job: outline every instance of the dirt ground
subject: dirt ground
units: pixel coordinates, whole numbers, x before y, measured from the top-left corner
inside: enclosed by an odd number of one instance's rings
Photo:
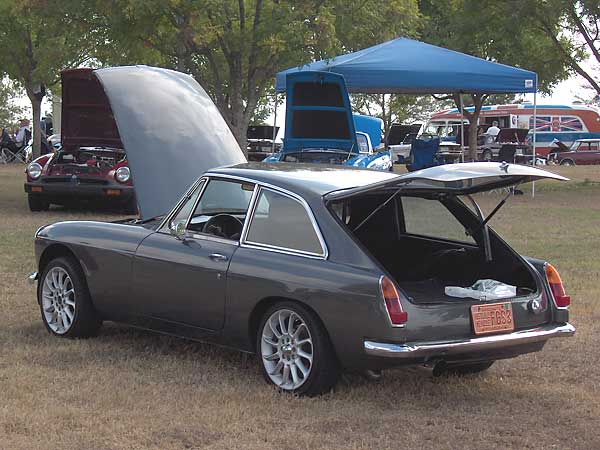
[[[386,449],[599,449],[600,416],[600,286],[600,167],[559,168],[561,172],[575,180],[569,183],[537,183],[535,199],[529,194],[512,197],[491,224],[522,253],[552,261],[560,271],[572,300],[571,317],[578,329],[575,337],[550,341],[542,352],[496,363],[486,374],[459,378],[433,378],[427,369],[415,368],[387,371],[381,383],[370,383],[357,376],[345,376],[333,393],[315,399],[299,398],[278,393],[262,380],[255,359],[232,351],[155,335],[108,323],[96,339],[72,340],[53,338],[44,330],[36,304],[34,287],[27,285],[26,275],[34,269],[33,235],[38,226],[63,219],[118,219],[114,214],[54,209],[45,213],[29,213],[22,186],[23,166],[0,166],[0,449]],[[479,196],[488,212],[501,196],[494,193]]]

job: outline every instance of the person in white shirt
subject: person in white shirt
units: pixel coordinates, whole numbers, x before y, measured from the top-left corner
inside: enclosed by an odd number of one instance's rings
[[[26,119],[24,119],[20,121],[20,125],[19,129],[15,138],[15,142],[18,148],[22,147],[27,144],[27,137],[30,136],[29,125],[29,121]]]
[[[498,127],[498,123],[497,121],[493,121],[492,126],[488,128],[485,134],[492,137],[496,138],[499,132],[500,132],[500,128]]]

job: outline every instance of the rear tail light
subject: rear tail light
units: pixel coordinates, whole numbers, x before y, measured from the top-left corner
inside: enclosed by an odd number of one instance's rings
[[[406,324],[408,317],[407,312],[404,311],[400,300],[400,296],[393,282],[385,276],[382,276],[380,280],[380,288],[382,296],[385,302],[386,307],[391,323],[396,326]]]
[[[570,296],[566,295],[562,281],[560,276],[558,272],[555,267],[548,263],[547,262],[545,269],[546,277],[556,304],[559,307],[568,307],[570,304]]]

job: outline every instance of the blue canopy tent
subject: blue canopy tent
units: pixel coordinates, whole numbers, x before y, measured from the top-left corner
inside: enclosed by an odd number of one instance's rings
[[[537,75],[533,72],[489,61],[458,52],[406,38],[401,37],[359,51],[285,70],[278,73],[276,77],[276,94],[285,91],[287,74],[304,70],[333,72],[343,75],[349,92],[378,93],[432,94],[437,93],[484,93],[491,94],[514,93],[534,93],[534,125],[536,121],[536,107]],[[533,145],[535,150],[535,125],[533,131]]]

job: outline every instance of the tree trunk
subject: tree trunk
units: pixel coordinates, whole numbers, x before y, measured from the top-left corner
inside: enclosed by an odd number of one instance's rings
[[[467,161],[477,161],[477,147],[478,127],[477,125],[479,114],[473,114],[469,121],[469,131],[468,135],[469,143],[468,154]]]
[[[32,133],[33,142],[32,151],[32,159],[35,159],[41,155],[41,107],[42,97],[38,95],[34,94],[33,89],[29,88],[25,90],[31,102],[33,114]],[[27,143],[23,144],[26,145]]]

